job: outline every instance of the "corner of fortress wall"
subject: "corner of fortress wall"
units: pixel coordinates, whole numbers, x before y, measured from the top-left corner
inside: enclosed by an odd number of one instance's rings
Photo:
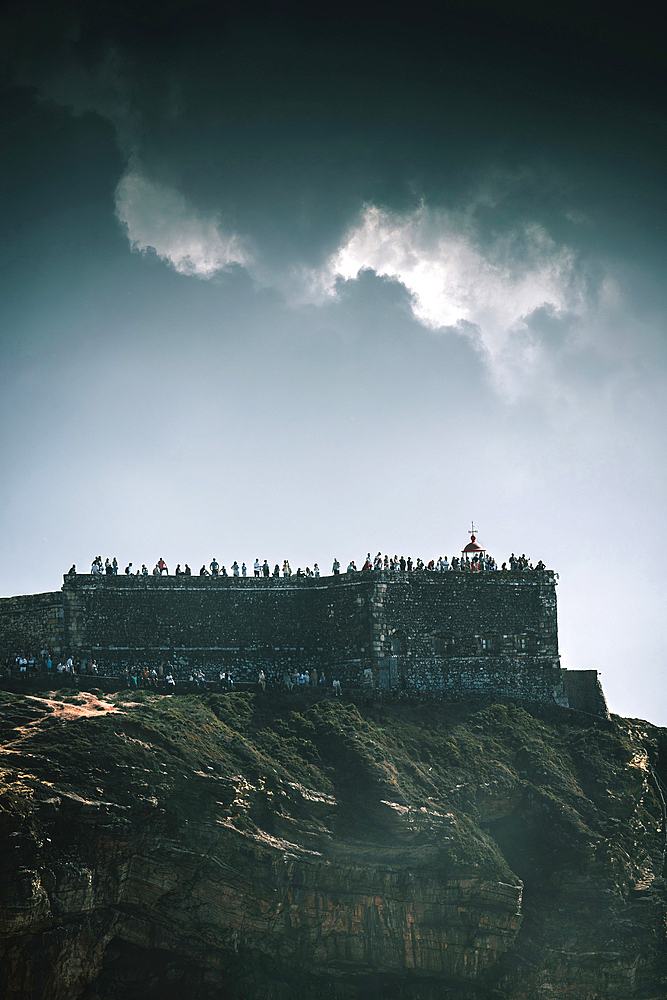
[[[318,578],[161,577],[66,575],[61,592],[0,600],[0,650],[4,655],[48,645],[56,656],[94,657],[103,673],[119,673],[128,666],[140,668],[171,664],[181,677],[198,666],[210,672],[230,669],[237,681],[255,681],[261,668],[273,684],[281,684],[285,673],[315,669],[356,689],[365,682],[384,694],[447,699],[501,697],[550,704],[606,715],[606,703],[595,671],[566,671],[559,666],[555,575],[547,570],[503,573],[370,572]]]
[[[4,664],[7,657],[12,657],[18,654],[32,652],[36,654],[43,648],[48,648],[57,656],[64,650],[66,643],[64,609],[64,593],[59,591],[32,595],[24,595],[0,599],[0,665]]]
[[[593,715],[609,718],[609,710],[597,670],[569,670],[561,667],[561,673],[563,686],[569,707]]]

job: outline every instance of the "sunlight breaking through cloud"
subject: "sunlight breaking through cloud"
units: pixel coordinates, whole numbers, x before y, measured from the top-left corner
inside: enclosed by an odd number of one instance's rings
[[[513,232],[481,245],[469,216],[432,209],[423,204],[410,213],[398,213],[367,205],[359,224],[354,226],[320,272],[311,272],[307,277],[311,298],[322,301],[338,295],[341,281],[354,281],[364,269],[399,282],[410,292],[413,315],[430,330],[452,329],[469,338],[485,356],[497,381],[508,391],[515,391],[520,380],[539,366],[542,352],[540,342],[530,330],[530,316],[538,310],[547,310],[551,315],[573,317],[584,311],[583,284],[575,272],[575,254],[567,247],[558,246],[541,225],[524,224]]]
[[[233,264],[248,265],[252,259],[236,235],[222,233],[216,216],[204,217],[175,189],[148,179],[137,168],[130,168],[122,177],[116,189],[116,215],[124,225],[133,250],[144,251],[152,248],[159,257],[169,263],[178,273],[203,278],[209,278]]]

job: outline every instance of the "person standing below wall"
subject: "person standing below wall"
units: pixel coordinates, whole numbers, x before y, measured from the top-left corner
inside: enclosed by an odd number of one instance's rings
[[[262,691],[265,692],[266,688],[266,677],[265,673],[263,669],[261,669],[258,678],[258,682],[260,686]]]
[[[372,696],[373,688],[373,676],[371,668],[365,668],[363,678],[363,693],[366,700]]]

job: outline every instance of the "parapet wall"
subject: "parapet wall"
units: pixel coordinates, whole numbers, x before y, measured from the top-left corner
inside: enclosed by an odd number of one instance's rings
[[[281,683],[286,672],[316,669],[346,685],[372,684],[375,689],[454,698],[469,695],[498,696],[569,705],[558,655],[555,577],[551,571],[464,573],[370,572],[322,578],[171,577],[66,575],[61,593],[17,599],[13,630],[34,604],[34,620],[25,634],[35,637],[42,627],[45,634],[34,643],[35,651],[55,633],[64,655],[96,660],[103,673],[118,673],[127,668],[163,667],[182,677],[197,667],[206,671],[231,670],[237,681],[254,681],[262,668],[270,682]],[[569,683],[572,699],[591,687]]]

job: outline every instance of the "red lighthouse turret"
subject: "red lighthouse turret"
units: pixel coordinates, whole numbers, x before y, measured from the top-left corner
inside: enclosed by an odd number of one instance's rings
[[[470,532],[471,538],[470,542],[466,545],[462,551],[462,561],[468,558],[476,556],[482,558],[487,551],[479,545],[476,538],[474,522],[471,522],[471,527]]]

